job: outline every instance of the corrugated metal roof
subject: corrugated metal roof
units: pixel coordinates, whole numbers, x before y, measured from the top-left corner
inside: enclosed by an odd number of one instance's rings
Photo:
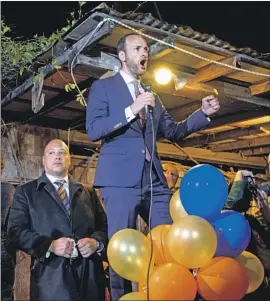
[[[241,54],[243,54],[266,61],[270,61],[270,53],[262,54],[255,50],[249,47],[244,47],[238,48],[234,46],[229,43],[218,38],[214,35],[203,33],[193,30],[190,26],[169,24],[168,22],[162,21],[154,17],[153,17],[151,13],[143,13],[139,12],[135,13],[131,11],[125,13],[121,13],[115,10],[108,6],[104,3],[96,7],[93,11],[97,11],[108,14],[113,17],[116,17],[125,20],[133,21],[137,23],[153,27],[154,28],[163,30],[167,32],[181,35],[185,37],[189,38],[205,43],[234,52]]]

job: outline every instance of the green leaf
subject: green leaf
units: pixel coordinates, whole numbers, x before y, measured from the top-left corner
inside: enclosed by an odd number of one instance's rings
[[[66,84],[65,86],[65,90],[66,92],[70,92],[71,90],[69,84]]]
[[[54,65],[55,69],[59,70],[59,69],[63,68],[62,67],[58,65]]]
[[[23,65],[21,68],[20,66],[19,73],[21,77],[23,73],[25,68]]]
[[[37,84],[38,80],[39,80],[40,74],[38,74],[34,77],[33,82],[35,84]]]
[[[79,1],[79,3],[80,7],[81,7],[87,3],[87,1]]]
[[[82,94],[84,94],[87,90],[87,88],[86,88],[82,90],[81,93]]]
[[[76,89],[76,85],[74,84],[69,83],[70,88],[72,89]]]
[[[3,30],[3,34],[7,33],[8,32],[11,30],[10,27],[6,26],[4,26]]]

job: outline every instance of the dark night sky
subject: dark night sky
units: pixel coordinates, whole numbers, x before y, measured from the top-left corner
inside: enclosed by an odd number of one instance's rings
[[[170,2],[170,1],[157,2],[163,20],[171,24],[186,25],[202,33],[215,34],[218,38],[228,42],[237,47],[251,47],[259,52],[266,53],[270,53],[270,36],[269,32],[270,24],[270,2],[259,1],[249,2],[244,1],[234,2],[217,1],[205,2],[182,1]],[[2,2],[2,16],[8,25],[12,25],[13,36],[20,36],[31,37],[37,33],[43,33],[47,35],[64,26],[68,17],[70,12],[78,7],[78,3],[74,1],[68,2],[63,1],[43,2],[39,1],[31,2],[10,1],[8,2]],[[140,2],[137,1],[125,2],[105,2],[111,6],[114,4],[123,12],[135,9]],[[142,6],[138,11],[145,12],[150,12],[157,18],[154,2],[149,1]],[[95,1],[90,1],[82,7],[84,12],[88,11],[102,2]]]

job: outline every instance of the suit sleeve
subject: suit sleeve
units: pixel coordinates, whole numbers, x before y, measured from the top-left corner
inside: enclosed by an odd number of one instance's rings
[[[10,211],[8,221],[8,237],[9,245],[16,249],[21,250],[34,257],[37,259],[43,259],[50,245],[53,240],[53,238],[47,236],[41,235],[31,229],[31,218],[29,212],[29,207],[28,202],[23,190],[23,186],[19,186],[15,192],[14,199]]]
[[[89,94],[86,114],[86,131],[89,137],[93,141],[97,141],[104,138],[113,132],[128,124],[125,113],[125,110],[120,111],[113,115],[109,111],[108,99],[104,85],[102,81],[98,80],[92,84]]]
[[[234,181],[230,190],[225,206],[226,209],[234,210],[241,213],[241,212],[245,212],[249,209],[250,203],[252,199],[252,195],[248,188],[248,182],[246,181]]]
[[[91,190],[92,202],[94,202],[95,213],[95,231],[91,234],[91,238],[93,238],[102,243],[104,247],[103,252],[104,253],[106,253],[107,243],[108,245],[107,226],[107,217],[105,212],[103,208],[95,190],[93,190],[95,189]]]
[[[161,106],[161,115],[159,125],[159,132],[162,136],[171,141],[174,142],[181,140],[190,134],[197,131],[202,129],[210,125],[209,121],[202,111],[203,110],[199,110],[190,115],[187,119],[181,122],[175,122],[171,115],[167,111],[157,96],[157,101],[159,101]]]

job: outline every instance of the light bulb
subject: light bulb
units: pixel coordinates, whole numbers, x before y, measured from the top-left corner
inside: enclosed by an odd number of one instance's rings
[[[156,80],[158,84],[164,85],[168,84],[171,80],[173,76],[172,72],[169,69],[165,68],[160,68],[162,69],[157,69],[154,73],[155,80]]]

